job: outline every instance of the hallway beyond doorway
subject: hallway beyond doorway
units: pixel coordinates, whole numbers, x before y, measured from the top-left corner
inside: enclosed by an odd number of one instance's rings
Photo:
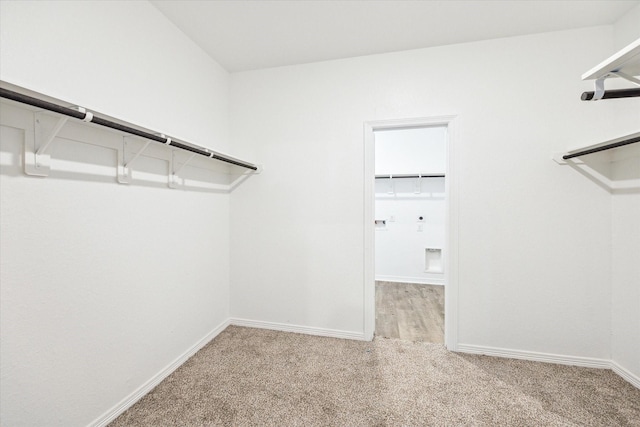
[[[375,299],[376,303],[376,316],[375,335],[381,337],[435,343],[444,343],[444,286],[376,281]]]

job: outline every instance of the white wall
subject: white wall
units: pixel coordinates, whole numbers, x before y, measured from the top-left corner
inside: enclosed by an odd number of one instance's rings
[[[612,112],[603,105],[585,106],[578,96],[591,85],[581,82],[580,75],[611,52],[612,27],[592,28],[239,73],[232,75],[231,118],[234,147],[239,154],[263,160],[266,171],[232,194],[232,313],[234,317],[363,333],[363,238],[363,125],[365,121],[458,114],[455,166],[459,174],[459,295],[459,343],[608,359],[610,355],[610,196],[571,169],[560,167],[551,160],[552,154],[612,131]]]
[[[376,130],[375,135],[375,174],[389,174],[444,173],[446,168],[446,138],[447,128],[443,126],[434,126],[430,127],[386,130]]]
[[[385,224],[376,224],[375,249],[375,266],[376,280],[444,285],[444,274],[442,269],[445,234],[445,178],[425,178],[421,179],[375,179],[375,209],[376,219],[384,220]],[[446,127],[433,127],[375,131],[375,175],[396,174],[443,174],[446,169]],[[437,250],[428,256],[437,258],[427,264],[425,250],[428,248]],[[439,271],[434,272],[434,266]]]
[[[614,29],[614,52],[621,49],[635,40],[640,36],[640,4],[639,4],[631,10],[617,21],[613,27]]]
[[[612,360],[620,366],[640,379],[640,194],[640,187],[633,191],[623,191],[613,194],[612,201],[612,332],[611,338],[612,352]],[[640,148],[635,144],[612,154],[613,158],[613,170],[614,178],[623,179],[636,179],[640,183]]]
[[[636,378],[636,384],[640,384],[640,196],[640,189],[614,192],[611,202],[612,212],[612,327],[611,342],[613,362]],[[634,144],[610,153],[608,158],[611,162],[611,174],[614,179],[640,179],[640,144]],[[640,98],[615,100],[613,106],[615,113],[616,128],[620,130],[619,136],[636,131],[640,122]],[[614,27],[614,52],[640,37],[640,4],[616,23]],[[616,82],[619,87],[632,87],[630,83]]]
[[[389,194],[389,180],[376,180],[375,201],[376,220],[384,220],[385,224],[377,224],[375,238],[375,280],[444,285],[443,262],[442,257],[445,239],[445,178],[422,179],[420,193],[415,194],[415,179],[393,179],[393,193]],[[429,254],[438,258],[426,265],[425,250],[429,248],[438,250],[438,254]]]
[[[86,1],[1,1],[0,47],[2,52],[0,75],[2,80],[160,132],[223,151],[228,148],[227,120],[227,73],[147,1],[115,2],[90,0]]]
[[[1,248],[1,424],[8,426],[84,426],[99,418],[227,320],[229,315],[229,197],[225,194],[187,190],[173,190],[140,181],[127,186],[115,184],[115,152],[73,141],[112,141],[116,134],[68,125],[53,146],[55,163],[50,178],[26,177],[22,172],[22,131],[15,126],[1,128],[0,214]],[[1,79],[201,144],[223,149],[227,148],[227,74],[146,2],[4,2],[0,2],[1,56]],[[167,170],[166,162],[140,158],[138,166],[149,166],[158,178]],[[2,119],[29,117],[9,106],[3,110]],[[81,175],[59,172],[62,166],[90,171]]]

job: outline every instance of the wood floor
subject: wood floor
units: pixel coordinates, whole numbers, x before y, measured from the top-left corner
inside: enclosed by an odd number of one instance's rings
[[[376,335],[388,338],[396,338],[404,340],[438,343],[444,343],[444,286],[376,281]]]

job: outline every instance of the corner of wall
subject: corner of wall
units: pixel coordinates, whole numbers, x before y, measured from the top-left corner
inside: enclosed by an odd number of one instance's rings
[[[200,340],[146,382],[120,401],[120,402],[89,424],[90,427],[101,427],[106,426],[131,407],[138,401],[152,390],[201,349],[214,339],[230,325],[230,320],[227,319],[216,327]]]
[[[613,24],[613,30],[614,46],[615,50],[619,50],[640,37],[640,3],[633,8],[620,18]]]

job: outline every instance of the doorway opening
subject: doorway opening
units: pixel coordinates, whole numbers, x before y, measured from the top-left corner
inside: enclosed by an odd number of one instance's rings
[[[451,350],[455,350],[457,317],[456,302],[456,246],[454,229],[457,225],[455,204],[451,197],[455,177],[453,173],[453,116],[432,118],[371,122],[365,123],[365,335],[369,340],[376,336],[444,344]]]

